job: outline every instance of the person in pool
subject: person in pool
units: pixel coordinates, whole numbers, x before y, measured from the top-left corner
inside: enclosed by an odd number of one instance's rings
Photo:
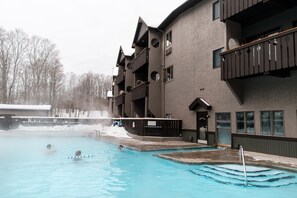
[[[51,144],[47,144],[46,148],[49,150],[51,150]]]
[[[47,144],[46,149],[46,153],[50,154],[56,151],[52,146],[51,144]]]
[[[75,157],[77,158],[81,158],[81,151],[79,150],[78,149],[75,153]]]

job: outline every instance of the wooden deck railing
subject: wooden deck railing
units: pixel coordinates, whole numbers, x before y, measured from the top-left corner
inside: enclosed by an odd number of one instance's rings
[[[122,119],[114,119],[123,123],[123,125],[128,132],[134,134],[134,135],[145,136],[169,137],[181,137],[182,133],[182,122],[181,120],[169,119],[139,118],[141,119],[126,118]]]
[[[115,97],[115,102],[116,106],[117,106],[121,105],[125,103],[125,94],[121,94]]]
[[[286,71],[292,69],[296,69],[297,63],[297,28],[292,28],[292,29],[282,32],[276,35],[271,36],[249,43],[228,51],[221,53],[221,76],[222,80],[226,80],[238,78],[244,78],[253,76],[258,75],[268,74],[271,72],[279,72]]]
[[[129,64],[130,65],[128,66],[132,68],[132,72],[138,71],[137,70],[140,68],[147,63],[148,63],[149,50],[150,49],[146,48],[140,52]]]
[[[120,71],[117,77],[116,76],[116,81],[115,82],[117,85],[124,81],[125,79],[125,71],[121,71],[121,73]]]
[[[264,1],[265,0],[220,0],[220,12],[221,16],[220,17],[222,21],[223,21],[253,6]]]
[[[147,95],[148,97],[148,83],[146,82],[141,83],[143,84],[138,85],[131,90],[132,100],[133,101],[135,101],[146,97]]]

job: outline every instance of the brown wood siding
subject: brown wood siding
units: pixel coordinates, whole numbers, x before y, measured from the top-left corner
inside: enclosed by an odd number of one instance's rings
[[[263,75],[264,73],[280,71],[297,68],[297,28],[294,28],[287,31],[282,32],[277,35],[272,36],[243,45],[237,48],[221,53],[222,59],[222,80],[226,80],[238,78],[250,77],[256,75]]]
[[[295,138],[271,137],[273,136],[257,136],[253,135],[237,134],[232,134],[232,148],[238,148],[238,145],[242,145],[245,150],[250,151],[265,153],[269,154],[285,156],[290,157],[297,157],[297,139]]]
[[[115,84],[116,82],[117,86],[119,84],[125,80],[125,72],[123,71],[121,71],[116,78]]]
[[[152,119],[153,120],[143,119],[123,119],[121,120],[123,124],[123,125],[128,132],[139,136],[147,136],[168,137],[180,137],[182,133],[182,121],[180,120],[176,120],[166,119],[162,120],[160,119],[156,120]],[[152,121],[156,123],[156,124],[157,125],[153,126],[148,125],[148,121]]]
[[[149,49],[147,48],[143,50],[129,63],[129,65],[132,69],[132,72],[134,72],[141,68],[143,66],[147,63],[148,63]]]
[[[122,94],[116,97],[115,98],[115,102],[116,106],[118,106],[124,104],[125,104],[125,94]]]
[[[265,1],[263,0],[220,0],[220,4],[221,10],[220,17],[221,21],[224,21],[229,18],[259,3]]]
[[[148,87],[147,83],[143,83],[133,88],[131,92],[132,97],[132,101],[134,101],[144,98],[148,96]]]

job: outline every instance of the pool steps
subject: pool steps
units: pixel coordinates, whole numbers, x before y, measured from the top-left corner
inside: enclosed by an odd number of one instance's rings
[[[255,168],[251,169],[247,169],[247,187],[259,187],[263,188],[276,187],[286,186],[294,184],[297,184],[297,179],[295,175],[282,171],[272,169],[268,168]],[[239,166],[234,169],[230,168],[231,167],[206,165],[204,165],[196,169],[188,170],[194,174],[217,182],[223,184],[239,186],[245,186],[245,178],[243,175],[243,171],[239,169],[242,166]]]

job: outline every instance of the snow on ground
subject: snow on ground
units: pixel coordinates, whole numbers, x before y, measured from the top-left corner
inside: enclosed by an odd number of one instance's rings
[[[55,114],[58,115],[59,117],[63,117],[80,118],[104,118],[109,117],[109,116],[107,111],[83,111],[76,109],[73,111],[68,111],[65,109],[61,109],[63,110],[59,110],[59,112]]]
[[[49,136],[95,136],[97,132],[104,136],[109,136],[121,138],[131,138],[128,134],[128,133],[123,127],[113,126],[104,126],[100,124],[96,125],[84,125],[78,124],[80,125],[64,126],[34,126],[24,126],[20,125],[18,129],[3,131],[0,130],[0,135],[33,135],[40,136],[40,135]]]

